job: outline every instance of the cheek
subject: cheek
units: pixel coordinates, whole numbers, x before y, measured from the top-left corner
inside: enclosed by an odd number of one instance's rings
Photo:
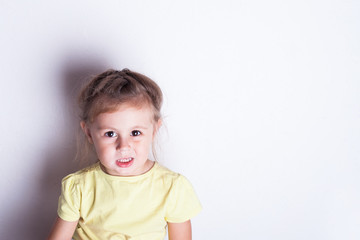
[[[113,144],[106,144],[100,141],[101,142],[95,141],[94,140],[94,144],[96,152],[98,155],[102,155],[107,153],[108,152],[112,149],[114,148]]]
[[[143,140],[138,142],[134,142],[134,145],[133,146],[139,151],[144,151],[148,152],[151,147],[151,143],[152,143],[151,139],[143,139]]]

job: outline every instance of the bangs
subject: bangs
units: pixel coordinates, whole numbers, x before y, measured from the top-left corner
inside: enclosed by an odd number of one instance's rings
[[[118,109],[120,105],[125,104],[127,104],[131,106],[140,108],[144,106],[148,106],[153,108],[151,102],[151,101],[148,96],[144,95],[140,95],[135,97],[133,96],[127,96],[129,97],[124,96],[120,98],[111,98],[107,96],[103,96],[98,98],[97,100],[92,103],[92,107],[88,113],[88,116],[91,116],[89,120],[90,123],[94,121],[95,118],[99,115],[103,113],[109,113],[114,112]]]

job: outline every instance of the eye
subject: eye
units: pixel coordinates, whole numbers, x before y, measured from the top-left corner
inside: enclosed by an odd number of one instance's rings
[[[112,137],[117,137],[117,134],[113,131],[109,131],[104,134],[106,137],[114,138]]]
[[[131,136],[137,136],[141,135],[141,132],[139,130],[135,130],[131,132]]]

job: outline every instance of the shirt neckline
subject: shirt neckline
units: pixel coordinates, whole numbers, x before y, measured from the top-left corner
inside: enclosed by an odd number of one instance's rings
[[[97,167],[98,172],[100,172],[100,176],[101,175],[107,179],[114,181],[127,181],[131,182],[140,180],[146,178],[151,175],[154,171],[154,169],[158,167],[158,164],[155,160],[154,163],[152,167],[146,172],[142,174],[134,176],[116,176],[105,173],[101,168],[100,162],[98,162],[96,167]]]

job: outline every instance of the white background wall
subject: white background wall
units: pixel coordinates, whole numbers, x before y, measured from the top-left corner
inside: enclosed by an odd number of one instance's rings
[[[110,68],[121,69],[125,67],[144,73],[158,82],[165,94],[164,112],[167,129],[162,137],[162,163],[173,170],[183,173],[193,184],[204,207],[200,215],[193,219],[193,239],[242,239],[247,240],[360,239],[360,125],[360,2],[339,0],[271,1],[260,0],[184,1],[84,1],[2,1],[0,3],[0,110],[0,154],[1,168],[0,239],[43,239],[48,233],[55,216],[61,178],[78,168],[73,159],[75,151],[75,137],[78,126],[74,101],[80,83],[91,75]]]

